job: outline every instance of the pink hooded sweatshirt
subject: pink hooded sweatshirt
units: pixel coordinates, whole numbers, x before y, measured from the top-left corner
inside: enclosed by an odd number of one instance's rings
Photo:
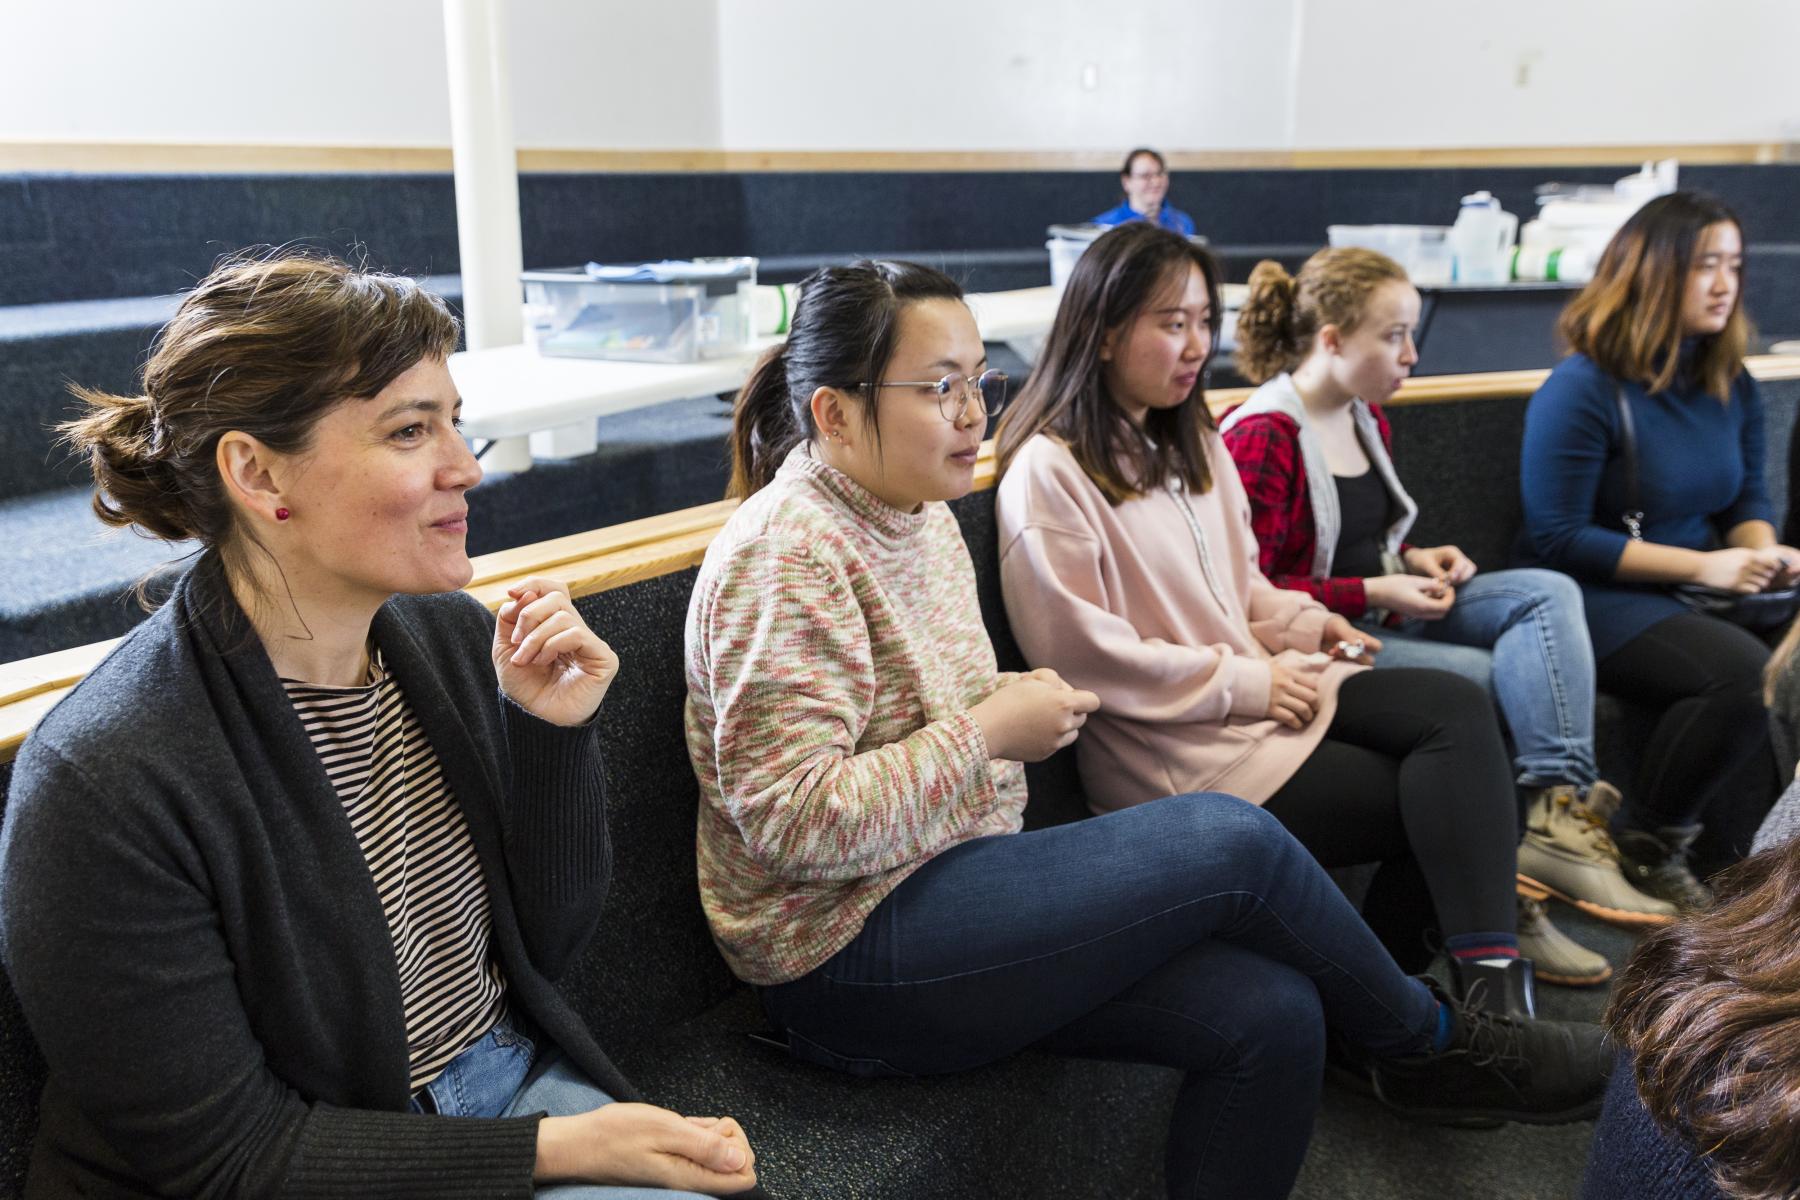
[[[1282,786],[1326,735],[1343,678],[1365,667],[1331,659],[1319,651],[1328,610],[1306,594],[1274,587],[1261,573],[1246,494],[1220,438],[1210,431],[1203,442],[1214,484],[1205,494],[1191,495],[1177,484],[1112,506],[1060,441],[1043,434],[1028,440],[1001,480],[996,500],[1003,591],[1011,629],[1031,666],[1055,668],[1071,685],[1096,692],[1102,702],[1076,742],[1082,780],[1092,809],[1102,812],[1181,792],[1223,791],[1261,805]],[[1320,693],[1316,719],[1297,731],[1267,717],[1271,660],[1314,683]]]

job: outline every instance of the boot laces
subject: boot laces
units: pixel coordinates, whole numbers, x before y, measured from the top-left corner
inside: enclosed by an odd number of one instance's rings
[[[1523,1029],[1517,1020],[1487,1011],[1478,1006],[1484,989],[1488,986],[1488,980],[1478,980],[1457,1006],[1457,1016],[1463,1027],[1463,1047],[1471,1065],[1480,1068],[1497,1067],[1502,1073],[1510,1073],[1525,1067],[1528,1061],[1523,1051]]]
[[[1616,861],[1619,857],[1618,851],[1609,831],[1605,820],[1574,795],[1563,794],[1555,797],[1554,803],[1566,813],[1567,817],[1583,826],[1579,832],[1587,837],[1590,846],[1595,853]]]

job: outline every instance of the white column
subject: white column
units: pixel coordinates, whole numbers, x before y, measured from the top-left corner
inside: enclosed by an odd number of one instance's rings
[[[443,0],[459,245],[468,349],[479,350],[518,344],[524,341],[519,278],[522,267],[516,148],[514,142],[507,43],[504,25],[505,0]],[[521,470],[531,466],[526,438],[509,438],[494,445],[482,460],[490,469]]]

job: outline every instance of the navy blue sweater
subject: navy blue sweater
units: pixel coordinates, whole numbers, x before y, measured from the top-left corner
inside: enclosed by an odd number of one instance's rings
[[[1581,1193],[1582,1200],[1724,1200],[1709,1170],[1687,1142],[1660,1129],[1637,1096],[1632,1058],[1622,1053],[1614,1067],[1591,1147]]]
[[[1524,518],[1518,557],[1520,565],[1548,566],[1573,576],[1582,587],[1596,659],[1603,659],[1661,620],[1689,610],[1659,586],[1620,584],[1613,577],[1628,537],[1622,519],[1628,495],[1615,393],[1619,382],[1584,355],[1575,354],[1558,365],[1528,404],[1521,454],[1520,480]],[[1724,533],[1742,521],[1773,519],[1764,479],[1764,414],[1756,384],[1747,372],[1740,372],[1724,405],[1689,380],[1652,396],[1636,382],[1623,385],[1636,430],[1645,540],[1702,551],[1721,547]]]

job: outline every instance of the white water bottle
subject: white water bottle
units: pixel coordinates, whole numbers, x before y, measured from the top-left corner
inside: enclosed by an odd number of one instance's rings
[[[793,310],[797,304],[800,290],[797,284],[759,285],[755,287],[752,299],[752,335],[756,337],[785,336],[789,331]]]
[[[1503,210],[1496,199],[1487,191],[1479,191],[1462,198],[1460,211],[1449,236],[1454,258],[1453,279],[1463,283],[1498,283],[1507,280],[1513,243],[1517,232],[1517,217]]]

